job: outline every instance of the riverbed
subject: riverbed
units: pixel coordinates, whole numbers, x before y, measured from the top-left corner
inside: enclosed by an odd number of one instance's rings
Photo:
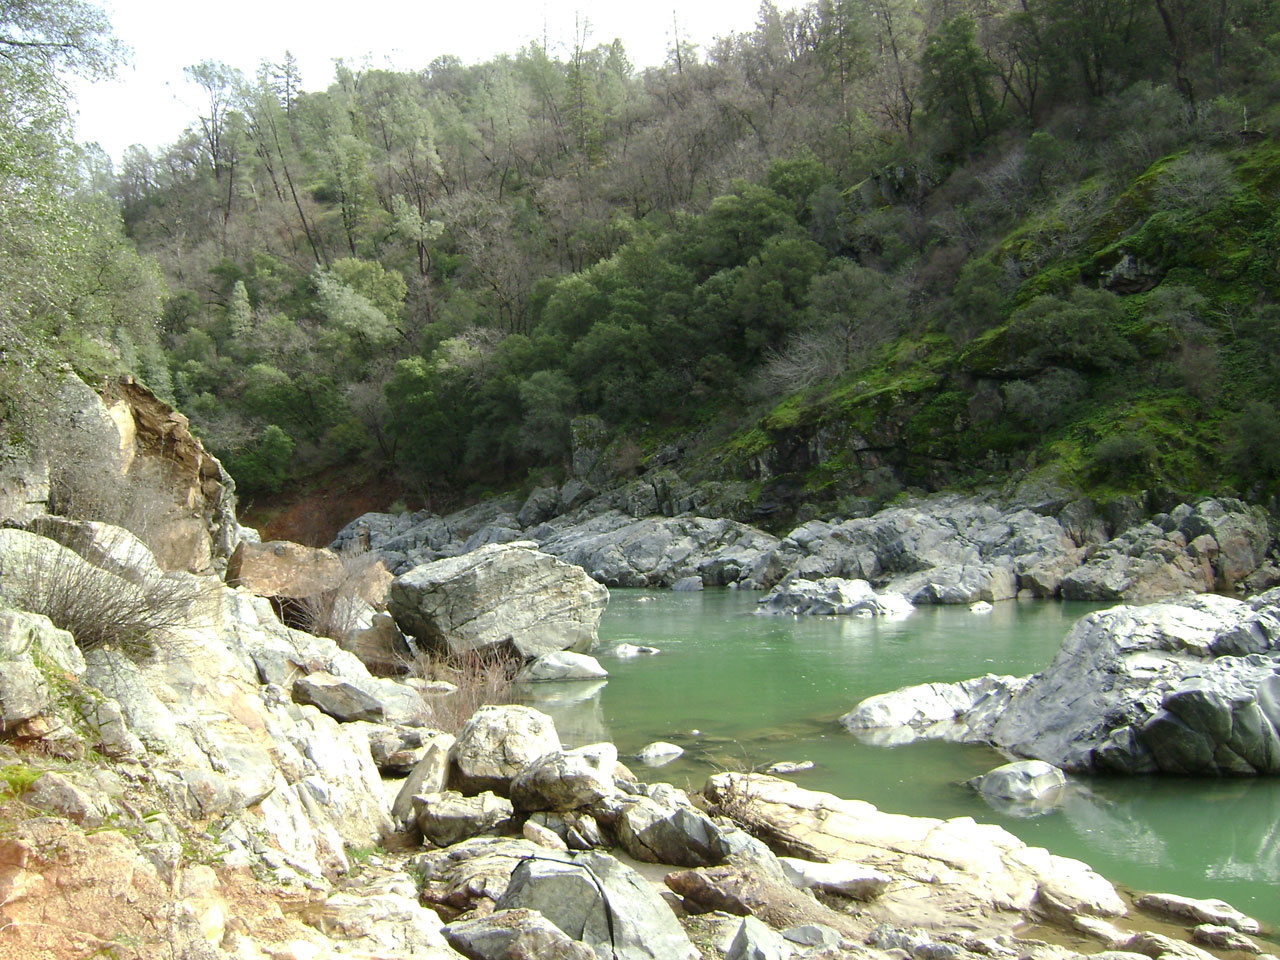
[[[599,660],[611,674],[605,684],[542,684],[531,702],[554,715],[567,745],[610,739],[642,777],[697,788],[714,771],[760,769],[779,761],[814,763],[812,769],[788,775],[802,786],[872,802],[885,811],[943,818],[962,816],[1000,824],[1029,843],[1087,862],[1114,882],[1137,889],[1225,899],[1275,930],[1280,927],[1280,778],[1216,780],[1162,777],[1075,780],[1057,811],[1028,818],[993,809],[960,782],[1006,761],[998,752],[982,746],[927,742],[888,746],[861,741],[840,727],[836,718],[867,696],[918,683],[958,680],[990,672],[1022,675],[1047,666],[1074,620],[1101,605],[1042,601],[1001,603],[985,615],[964,608],[923,607],[903,620],[753,616],[758,593],[723,590],[683,593],[615,589],[600,628]],[[684,747],[686,755],[663,767],[647,768],[629,757],[654,739]],[[659,655],[621,658],[611,652],[621,641],[660,648]]]

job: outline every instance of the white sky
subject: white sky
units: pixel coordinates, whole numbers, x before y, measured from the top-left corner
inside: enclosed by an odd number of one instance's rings
[[[545,33],[553,51],[572,46],[576,15],[589,23],[588,47],[621,39],[637,69],[662,63],[673,36],[673,19],[679,22],[682,39],[704,48],[716,37],[753,28],[760,0],[669,0],[657,3],[587,0],[483,0],[469,3],[434,0],[376,0],[364,3],[334,0],[221,0],[197,5],[147,0],[106,0],[105,6],[118,37],[133,49],[133,61],[114,82],[78,85],[79,116],[76,136],[83,142],[97,142],[118,162],[125,148],[137,142],[153,151],[176,140],[197,114],[199,99],[185,84],[183,68],[208,59],[229,64],[252,76],[262,60],[280,61],[287,49],[298,59],[305,91],[319,91],[329,86],[334,58],[404,69],[423,68],[440,55],[453,54],[467,64],[482,62],[500,53],[512,53]]]

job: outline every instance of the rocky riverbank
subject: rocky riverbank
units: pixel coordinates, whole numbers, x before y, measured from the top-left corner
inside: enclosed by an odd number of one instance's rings
[[[736,521],[692,515],[654,516],[646,513],[653,505],[622,490],[587,498],[582,482],[571,481],[560,488],[538,489],[524,501],[496,499],[445,517],[421,514],[364,514],[341,531],[332,546],[340,551],[359,545],[373,548],[393,572],[404,572],[424,562],[465,554],[485,544],[530,540],[547,553],[581,567],[594,579],[610,587],[734,586],[766,590],[791,579],[859,578],[916,604],[994,602],[1021,597],[1144,602],[1189,593],[1265,589],[1280,582],[1274,542],[1264,512],[1234,500],[1209,499],[1146,517],[1140,510],[1103,509],[1068,495],[1026,488],[1003,495],[938,495],[912,500],[863,518],[808,521],[780,538]]]

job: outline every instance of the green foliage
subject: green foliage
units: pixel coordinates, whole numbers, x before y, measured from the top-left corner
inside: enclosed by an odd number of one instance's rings
[[[1065,298],[1048,295],[1038,297],[1011,315],[1006,337],[1007,367],[1010,371],[1033,372],[1054,364],[1084,372],[1113,370],[1123,364],[1137,359],[1137,353],[1122,333],[1123,308],[1119,297],[1107,291],[1076,287]]]
[[[975,23],[970,16],[959,16],[947,21],[927,40],[923,56],[922,98],[931,115],[945,128],[956,149],[965,150],[985,140],[1001,122],[993,86],[998,72],[977,45]]]
[[[246,494],[261,493],[279,493],[288,479],[295,443],[280,427],[270,424],[258,439],[247,444],[228,458],[228,466],[237,480],[237,484]]]

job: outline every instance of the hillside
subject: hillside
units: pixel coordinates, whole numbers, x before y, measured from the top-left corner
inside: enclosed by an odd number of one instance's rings
[[[636,70],[621,40],[554,53],[535,45],[478,65],[443,57],[414,73],[339,65],[327,91],[304,92],[288,55],[251,78],[211,60],[188,69],[208,103],[174,144],[154,153],[135,146],[117,172],[91,150],[71,149],[56,92],[36,99],[48,122],[23,127],[13,156],[49,197],[13,193],[27,217],[11,218],[4,327],[9,421],[23,424],[41,407],[21,366],[69,359],[86,378],[129,370],[189,415],[197,433],[228,465],[255,520],[339,486],[385,489],[410,506],[443,507],[567,477],[576,430],[607,446],[619,477],[661,467],[698,486],[717,511],[780,529],[801,513],[863,513],[908,489],[930,491],[1042,474],[1104,500],[1146,491],[1156,506],[1217,492],[1269,502],[1280,470],[1274,365],[1276,282],[1273,11],[1243,0],[1204,7],[1175,0],[1051,0],[973,4],[827,0],[784,11],[765,3],[755,31],[673,51],[666,65]],[[107,24],[85,6],[77,56],[23,70],[109,70],[113,59]],[[23,224],[47,221],[64,242],[22,246]],[[62,164],[36,163],[60,142]]]

